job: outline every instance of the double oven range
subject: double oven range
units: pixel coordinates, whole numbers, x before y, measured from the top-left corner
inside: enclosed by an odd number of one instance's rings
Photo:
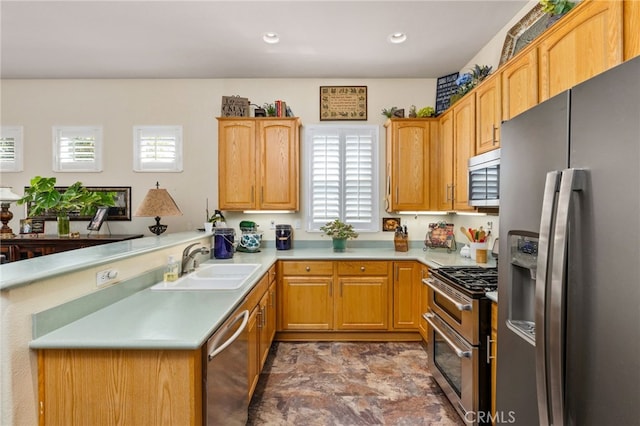
[[[443,267],[429,271],[429,275],[422,283],[428,287],[428,310],[423,315],[429,326],[428,345],[428,363],[433,376],[464,421],[470,424],[482,423],[482,419],[488,417],[490,408],[490,340],[491,302],[486,296],[486,292],[496,290],[498,278],[497,268],[471,267]]]

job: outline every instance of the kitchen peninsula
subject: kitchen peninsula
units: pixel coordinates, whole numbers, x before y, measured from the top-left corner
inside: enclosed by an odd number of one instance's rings
[[[194,242],[210,245],[210,237],[198,232],[187,232],[158,237],[150,237],[74,251],[73,255],[64,253],[3,265],[2,292],[3,321],[2,326],[3,402],[23,409],[14,412],[14,423],[37,423],[38,366],[36,353],[28,348],[30,344],[35,348],[69,347],[98,348],[146,348],[188,350],[198,347],[250,291],[256,280],[236,292],[230,292],[227,299],[215,302],[210,316],[202,319],[209,324],[195,323],[185,328],[191,320],[199,321],[186,305],[174,300],[166,304],[162,314],[148,310],[153,307],[148,298],[170,298],[170,294],[159,296],[146,288],[153,284],[140,279],[150,271],[161,271],[169,254],[178,257],[185,246]],[[375,248],[355,248],[339,254],[333,253],[327,243],[319,246],[279,252],[268,247],[259,254],[236,254],[232,259],[213,262],[232,263],[258,263],[262,265],[255,280],[278,261],[321,260],[417,262],[429,267],[457,264],[471,264],[470,260],[446,252],[412,249],[408,252],[394,252],[392,245]],[[165,316],[165,320],[155,322],[157,326],[170,324],[169,318],[182,318],[172,324],[182,330],[192,330],[186,335],[157,339],[149,339],[136,332],[154,326],[154,320]],[[106,268],[116,268],[123,281],[99,291],[95,288],[95,273]],[[49,310],[53,314],[34,326],[36,340],[32,339],[32,314]],[[92,313],[97,311],[96,317],[108,322],[108,327],[91,326]],[[85,335],[76,334],[75,343],[66,333],[84,325]],[[49,269],[28,267],[37,264],[42,265],[46,258]],[[64,304],[67,309],[55,311],[51,309]],[[150,280],[161,280],[160,275],[152,276]],[[117,306],[127,308],[125,316]],[[74,265],[64,264],[73,258]],[[25,380],[25,374],[32,379]]]

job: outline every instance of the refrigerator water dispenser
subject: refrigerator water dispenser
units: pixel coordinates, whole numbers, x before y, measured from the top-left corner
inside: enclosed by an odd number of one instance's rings
[[[507,234],[509,239],[510,273],[510,306],[507,326],[519,336],[531,344],[535,346],[535,288],[538,246],[538,234],[526,231],[511,231]]]

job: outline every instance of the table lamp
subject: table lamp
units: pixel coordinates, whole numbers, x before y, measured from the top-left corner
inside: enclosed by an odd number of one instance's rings
[[[181,216],[182,213],[166,189],[159,189],[159,184],[157,181],[155,189],[150,189],[133,216],[142,217],[155,217],[156,224],[148,227],[153,234],[159,235],[166,231],[167,225],[160,224],[161,216]]]
[[[9,207],[10,203],[18,200],[22,197],[12,192],[12,187],[0,187],[0,220],[2,223],[2,227],[0,230],[0,239],[14,238],[15,236],[12,230],[8,225],[8,222],[13,218],[13,214],[9,211]]]

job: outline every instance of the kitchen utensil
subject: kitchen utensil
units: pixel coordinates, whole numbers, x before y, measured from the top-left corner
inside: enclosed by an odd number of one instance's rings
[[[474,239],[469,230],[468,231],[465,227],[461,226],[460,229],[462,233],[466,236],[469,241],[470,242],[474,242]]]

